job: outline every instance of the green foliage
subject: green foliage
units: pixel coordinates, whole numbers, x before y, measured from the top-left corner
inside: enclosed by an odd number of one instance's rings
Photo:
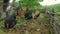
[[[45,6],[48,10],[49,9],[54,8],[57,14],[60,14],[60,4],[55,4],[57,5]]]
[[[53,31],[52,27],[50,30],[49,28],[49,34],[54,34]]]
[[[24,25],[25,23],[26,25],[26,21],[25,18],[19,16],[18,18],[17,16],[17,23],[16,27],[19,27]]]
[[[42,6],[38,3],[43,0],[20,0],[19,2],[15,2],[18,4],[22,6],[23,7],[29,6],[30,8],[34,9],[35,7],[39,7],[38,8]]]

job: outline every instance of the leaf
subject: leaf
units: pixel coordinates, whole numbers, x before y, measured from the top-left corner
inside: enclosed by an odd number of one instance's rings
[[[33,8],[38,7],[42,6],[38,3],[41,1],[44,1],[42,0],[20,0],[19,2],[19,6],[20,4],[22,8],[23,7],[30,6],[28,7],[35,9]]]

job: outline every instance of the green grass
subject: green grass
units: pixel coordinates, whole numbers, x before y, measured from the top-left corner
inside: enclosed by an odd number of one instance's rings
[[[57,14],[60,14],[60,4],[55,4],[57,5],[46,6],[49,10],[50,9],[54,8]]]
[[[20,18],[20,16],[17,20],[17,24],[16,27],[18,27],[23,26],[26,22],[25,18]]]

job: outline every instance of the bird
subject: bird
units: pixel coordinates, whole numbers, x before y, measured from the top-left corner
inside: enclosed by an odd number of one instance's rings
[[[39,18],[40,13],[38,9],[34,9],[36,10],[29,10],[29,12],[26,12],[25,15],[25,19],[29,20],[30,19],[37,19],[38,16]]]
[[[5,28],[8,29],[13,28],[16,24],[17,23],[16,19],[16,15],[14,14],[11,15],[5,19],[4,24]]]
[[[40,10],[39,9],[35,9],[34,13],[32,13],[32,17],[33,19],[37,19],[37,16],[38,18],[40,14]]]
[[[30,12],[26,12],[24,16],[25,16],[25,19],[31,19],[32,17],[32,15],[33,11],[28,11]]]
[[[23,19],[25,12],[22,8],[23,7],[18,6],[20,7],[17,11],[17,16],[22,17]]]
[[[20,10],[20,8],[17,12],[17,15],[21,15],[20,16],[24,15],[25,11],[24,13],[24,10]]]

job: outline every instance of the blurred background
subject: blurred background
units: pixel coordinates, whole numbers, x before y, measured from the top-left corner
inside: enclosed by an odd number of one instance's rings
[[[60,34],[60,0],[0,0],[0,34]],[[16,15],[15,17],[16,17],[16,21],[17,21],[14,27],[10,29],[5,29],[5,25],[4,24],[6,19],[10,20],[10,19],[13,19],[8,17],[13,17],[13,16]],[[35,10],[38,8],[39,9],[39,15],[37,19],[31,19],[31,20],[28,19],[28,20],[25,19],[25,15],[26,13],[29,12],[28,14],[30,13],[30,10],[32,13],[31,14],[33,14]],[[11,24],[14,23],[11,21]],[[16,15],[18,13],[18,15]],[[12,14],[13,16],[11,16]],[[27,16],[28,18],[29,16]],[[13,15],[13,14],[15,14]],[[37,13],[37,12],[36,12]],[[34,14],[35,15],[35,14]],[[32,16],[32,15],[31,15]],[[8,22],[7,23],[8,23]],[[10,22],[9,23],[10,23]]]

